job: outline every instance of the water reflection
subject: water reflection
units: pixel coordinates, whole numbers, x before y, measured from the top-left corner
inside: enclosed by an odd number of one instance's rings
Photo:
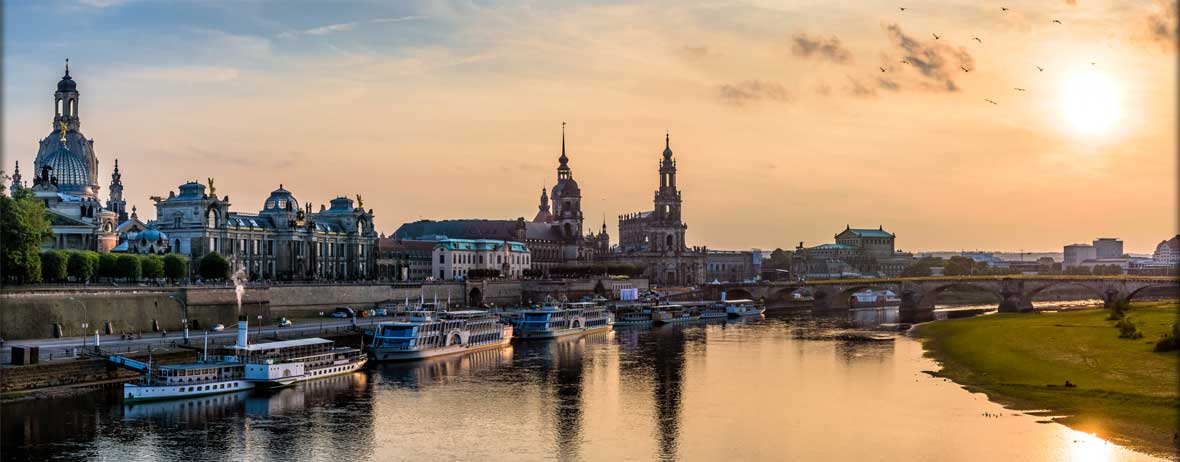
[[[310,382],[271,392],[248,392],[177,401],[122,406],[116,392],[7,404],[2,407],[3,460],[300,460],[337,462],[347,460],[787,460],[1150,460],[1105,441],[1008,410],[921,371],[935,368],[915,341],[890,330],[897,310],[870,309],[819,317],[803,312],[779,312],[756,318],[658,327],[626,327],[581,338],[530,342],[464,356],[401,364],[378,364],[362,373]],[[1002,419],[980,417],[984,412],[1006,414]]]

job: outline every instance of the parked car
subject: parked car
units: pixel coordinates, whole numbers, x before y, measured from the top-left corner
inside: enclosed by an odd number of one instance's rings
[[[211,331],[218,332],[222,332],[225,330],[225,326],[222,324],[217,323],[219,324],[213,324],[210,328]]]
[[[388,316],[388,310],[385,308],[378,308],[373,310],[375,316]]]
[[[278,323],[278,327],[288,327],[292,325],[292,321],[284,317],[281,317]]]
[[[335,318],[348,318],[355,317],[356,313],[353,309],[346,307],[338,307],[332,312],[331,316]]]

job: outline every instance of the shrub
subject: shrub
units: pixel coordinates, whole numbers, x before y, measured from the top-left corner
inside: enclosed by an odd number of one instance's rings
[[[1108,315],[1107,320],[1119,320],[1124,319],[1126,311],[1130,308],[1129,302],[1125,300],[1119,300],[1112,304],[1111,309],[1111,313]]]
[[[1158,352],[1166,352],[1180,350],[1180,323],[1173,323],[1172,332],[1166,335],[1155,344],[1153,351]]]
[[[1128,318],[1125,317],[1120,319],[1116,326],[1119,330],[1119,338],[1128,339],[1138,339],[1142,338],[1142,334],[1134,323]]]
[[[118,265],[117,262],[118,256],[110,253],[104,253],[99,256],[99,259],[97,273],[99,277],[107,278],[111,279],[119,277]]]
[[[141,267],[143,277],[150,279],[156,279],[164,276],[164,263],[163,258],[158,255],[152,254],[141,257]]]
[[[137,281],[141,275],[141,260],[139,256],[130,254],[124,254],[116,256],[116,272],[117,276],[132,282]]]
[[[99,254],[92,251],[76,251],[69,254],[67,266],[69,276],[74,278],[78,282],[87,282],[95,275],[100,259]]]
[[[172,253],[163,257],[163,268],[164,274],[170,281],[174,281],[187,278],[188,272],[188,262],[186,258],[178,254]]]
[[[42,251],[41,258],[41,271],[42,279],[47,282],[60,282],[65,280],[68,274],[68,253],[58,250]]]

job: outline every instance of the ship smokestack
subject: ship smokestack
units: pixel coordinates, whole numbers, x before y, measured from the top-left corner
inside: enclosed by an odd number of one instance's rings
[[[248,322],[246,316],[242,315],[238,319],[238,326],[236,347],[245,348],[248,344]]]

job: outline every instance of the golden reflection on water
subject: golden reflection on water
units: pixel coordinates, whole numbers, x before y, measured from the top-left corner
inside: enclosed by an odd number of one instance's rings
[[[814,334],[852,331],[870,320],[860,312],[850,319],[813,321],[773,315],[765,319],[647,328],[630,327],[580,338],[520,343],[507,348],[408,364],[375,364],[369,371],[310,382],[269,394],[235,394],[191,400],[108,407],[90,402],[22,405],[25,410],[4,408],[4,460],[38,460],[47,453],[73,460],[119,454],[119,460],[189,460],[201,453],[208,460],[300,460],[334,462],[347,460],[582,461],[672,460],[695,461],[858,460],[877,461],[1136,461],[1157,460],[1060,425],[1036,423],[1043,418],[1004,408],[943,379],[922,372],[938,367],[922,354],[921,344],[903,335],[887,341],[866,341],[840,337],[812,341]],[[58,422],[85,422],[81,431]],[[14,440],[31,446],[13,453]]]

